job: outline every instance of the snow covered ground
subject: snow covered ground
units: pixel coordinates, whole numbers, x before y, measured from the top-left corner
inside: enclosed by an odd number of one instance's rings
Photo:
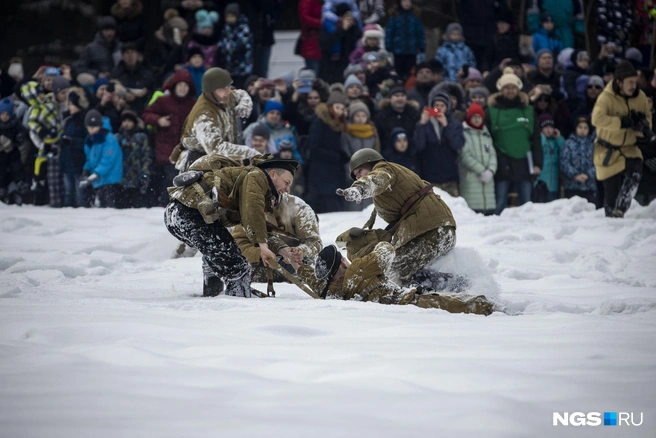
[[[355,302],[315,301],[290,285],[279,285],[277,299],[197,298],[201,288],[201,258],[169,260],[175,242],[163,226],[163,210],[79,210],[0,206],[0,437],[635,437],[656,437],[656,202],[646,209],[634,205],[625,220],[610,220],[579,198],[507,210],[501,217],[481,217],[468,210],[462,200],[445,196],[458,222],[458,247],[437,268],[472,278],[472,293],[483,293],[508,310],[488,317],[450,314],[443,311]],[[552,412],[626,411],[645,415],[641,427],[552,426]],[[347,227],[362,225],[370,214],[366,212],[321,215],[322,235],[326,244]]]

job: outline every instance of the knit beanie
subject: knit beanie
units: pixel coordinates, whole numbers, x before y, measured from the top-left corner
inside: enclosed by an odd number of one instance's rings
[[[204,61],[205,57],[205,56],[202,50],[199,46],[192,46],[187,52],[187,58],[188,60],[192,58],[192,57],[196,55],[200,55],[203,59]]]
[[[330,93],[328,100],[327,99],[326,105],[330,106],[336,104],[341,104],[346,105],[347,101],[342,92],[335,90]]]
[[[100,17],[98,20],[98,26],[100,30],[111,29],[117,29],[117,22],[115,18],[111,16],[103,16],[105,17]]]
[[[0,100],[0,114],[4,112],[7,112],[10,117],[13,113],[14,109],[14,105],[12,101],[8,98],[3,98],[5,99]]]
[[[626,60],[622,60],[616,67],[614,75],[614,79],[622,81],[627,78],[637,76],[637,71],[630,62]]]
[[[574,118],[574,128],[577,128],[580,123],[585,123],[590,131],[592,129],[591,122],[591,121],[588,116],[582,115],[580,115]]]
[[[121,112],[120,118],[121,122],[126,119],[128,119],[132,121],[135,125],[137,125],[139,120],[136,112],[129,110],[125,110]]]
[[[67,79],[62,76],[55,76],[52,81],[52,89],[54,93],[57,93],[61,91],[71,87],[70,83]]]
[[[464,82],[465,82],[465,84],[472,80],[477,80],[481,82],[483,81],[483,78],[481,73],[478,69],[471,67],[470,66],[468,75]]]
[[[284,108],[282,103],[279,102],[275,100],[268,100],[265,106],[263,113],[265,115],[269,112],[273,110],[277,110],[278,111],[282,114]]]
[[[407,137],[407,131],[402,127],[396,127],[391,131],[392,143],[394,145],[400,136],[405,136],[406,139]]]
[[[523,88],[523,84],[521,80],[518,76],[513,73],[505,73],[505,72],[498,81],[496,85],[498,90],[502,90],[503,87],[509,85],[513,85],[517,86],[520,90]]]
[[[202,81],[202,92],[212,93],[217,90],[223,88],[227,87],[233,83],[229,72],[225,70],[220,68],[215,67],[209,69],[203,74]]]
[[[369,119],[371,115],[369,109],[365,103],[361,101],[353,101],[349,106],[349,117],[352,122],[355,114],[359,112],[363,112],[367,115],[368,119]]]
[[[401,85],[396,85],[392,87],[390,87],[389,91],[388,96],[391,97],[395,94],[400,93],[407,95],[407,92],[405,88]]]
[[[257,123],[253,129],[252,132],[252,137],[259,136],[264,138],[268,140],[270,137],[270,130],[265,124],[261,123]]]
[[[538,118],[540,128],[543,128],[547,126],[554,126],[554,120],[552,115],[548,113],[542,113]]]
[[[451,103],[452,103],[450,94],[445,90],[440,89],[435,92],[435,88],[429,95],[429,104],[432,109],[435,103],[439,101],[445,103],[448,109],[447,111],[451,111]]]
[[[292,151],[293,149],[293,143],[288,139],[282,139],[278,144],[278,150],[281,151]]]
[[[87,113],[84,120],[84,123],[86,127],[102,127],[103,123],[102,116],[99,111],[93,109],[88,112]]]
[[[382,40],[385,36],[384,30],[380,25],[376,24],[366,24],[363,29],[363,41],[368,38],[376,38]]]
[[[239,17],[240,13],[240,8],[238,3],[230,3],[225,7],[224,12],[224,16],[231,14],[237,16],[235,17]]]
[[[451,41],[450,36],[451,32],[454,30],[459,30],[461,34],[461,38],[464,38],[462,26],[459,23],[455,22],[454,23],[450,23],[447,27],[445,33],[445,38],[447,41]]]
[[[541,23],[548,22],[553,22],[553,16],[546,10],[542,12],[540,17],[541,21]]]
[[[550,49],[544,48],[539,50],[538,51],[536,54],[536,64],[538,63],[541,57],[545,54],[550,54],[553,58],[553,53]]]
[[[339,268],[342,259],[342,255],[335,245],[331,245],[323,248],[320,252],[317,257],[315,265],[315,275],[319,280],[326,281],[330,281],[337,272]]]
[[[362,65],[358,64],[349,64],[345,70],[344,71],[344,78],[346,78],[352,74],[353,74],[364,71],[364,67]]]
[[[363,91],[363,86],[359,79],[354,75],[349,75],[346,79],[344,83],[344,88],[345,90],[349,88],[350,86],[355,85],[361,90],[359,91]]]
[[[214,24],[218,21],[219,17],[218,13],[214,11],[209,12],[205,9],[201,9],[196,12],[195,16],[196,22],[196,29],[199,33],[205,28],[214,28]]]
[[[107,78],[100,78],[98,79],[97,79],[93,86],[94,92],[95,94],[100,87],[109,83],[109,79]]]
[[[472,97],[477,95],[481,95],[487,99],[490,95],[490,93],[486,86],[482,86],[480,87],[476,87],[469,90],[469,97],[472,98]]]
[[[587,86],[597,86],[603,89],[605,86],[603,79],[599,76],[595,75],[593,75],[589,77],[588,81]]]
[[[479,115],[483,118],[483,122],[484,122],[485,118],[485,113],[482,107],[476,103],[472,103],[468,109],[466,115],[466,123],[471,127],[477,129],[482,129],[484,123],[483,123],[479,126],[475,126],[471,124],[471,118],[475,115]]]

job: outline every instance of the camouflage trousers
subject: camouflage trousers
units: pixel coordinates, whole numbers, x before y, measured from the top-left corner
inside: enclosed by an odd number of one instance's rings
[[[407,285],[415,274],[420,270],[436,259],[445,255],[455,247],[456,241],[456,232],[455,227],[449,226],[445,226],[430,231],[419,236],[413,239],[404,245],[396,249],[396,255],[392,263],[390,275],[393,281],[401,285]]]

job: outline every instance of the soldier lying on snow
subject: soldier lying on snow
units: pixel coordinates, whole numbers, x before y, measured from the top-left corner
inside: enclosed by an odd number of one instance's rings
[[[470,313],[489,315],[494,311],[494,306],[483,296],[463,298],[457,296],[434,293],[425,293],[420,287],[405,291],[387,278],[386,273],[393,269],[395,257],[394,247],[389,242],[379,242],[369,254],[350,263],[334,245],[326,247],[318,254],[315,268],[292,261],[292,265],[297,271],[299,277],[323,298],[377,302],[382,304],[413,305],[424,308],[438,308],[453,313]]]
[[[295,258],[300,264],[304,256],[314,261],[322,246],[317,217],[312,208],[301,199],[291,194],[282,194],[279,205],[270,212],[266,213],[267,228],[270,234],[267,241],[269,249],[287,261]],[[253,244],[246,234],[242,225],[238,225],[233,228],[232,234],[242,253],[251,264],[253,269],[252,282],[265,283],[269,280],[267,269],[261,262],[261,252],[259,247]],[[273,282],[287,282],[279,272],[273,271]]]
[[[243,255],[227,228],[240,224],[252,245],[259,247],[263,263],[267,266],[267,260],[275,259],[275,255],[267,246],[268,237],[265,212],[273,213],[274,206],[278,204],[282,193],[288,193],[299,163],[294,160],[276,159],[271,156],[254,157],[250,166],[243,167],[241,163],[219,155],[207,155],[195,161],[189,168],[189,172],[178,175],[174,181],[175,186],[168,189],[171,200],[165,211],[165,223],[170,233],[184,243],[199,250],[203,256],[204,272],[204,296],[216,296],[225,289],[227,295],[251,297],[251,265]]]
[[[454,248],[456,241],[456,223],[449,208],[439,196],[433,192],[433,187],[409,169],[397,164],[387,162],[379,153],[372,149],[362,149],[353,154],[349,164],[352,176],[355,181],[349,189],[338,189],[337,193],[345,197],[347,201],[359,202],[372,196],[375,208],[363,231],[367,235],[361,238],[369,243],[348,256],[352,259],[362,257],[370,252],[379,241],[390,242],[395,251],[389,275],[392,280],[404,286],[411,284],[416,273],[437,258],[443,256]],[[377,214],[390,225],[384,230],[372,230]]]

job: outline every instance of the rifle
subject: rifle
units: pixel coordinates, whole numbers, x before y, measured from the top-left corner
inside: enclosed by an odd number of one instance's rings
[[[268,265],[277,271],[287,279],[309,295],[315,299],[320,299],[319,295],[318,295],[307,286],[301,282],[292,274],[287,271],[287,270],[280,266],[276,260],[267,260]]]

